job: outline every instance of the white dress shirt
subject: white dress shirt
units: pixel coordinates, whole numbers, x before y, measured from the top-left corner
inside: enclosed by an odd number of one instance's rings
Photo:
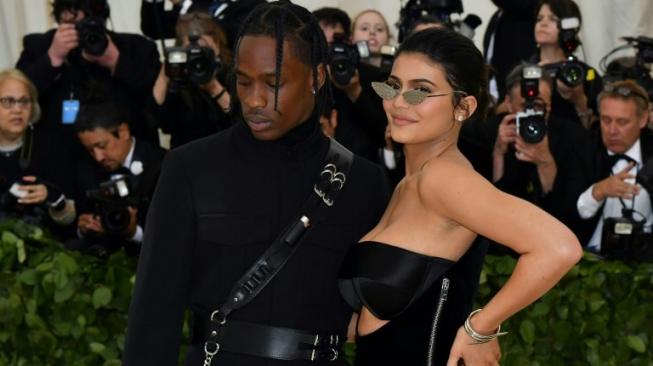
[[[618,198],[609,197],[604,200],[598,201],[593,197],[592,193],[595,183],[579,196],[577,203],[577,208],[581,218],[586,219],[593,217],[604,204],[602,215],[587,246],[590,249],[598,251],[600,250],[601,239],[603,226],[603,219],[610,217],[622,217],[622,205]],[[642,186],[639,194],[635,196],[634,205],[634,210],[640,214],[635,213],[634,219],[642,219],[642,216],[646,219],[645,230],[649,230],[653,222],[653,213],[651,209],[650,198],[649,193]],[[637,163],[628,173],[636,175],[643,163],[642,159],[640,139],[638,139],[625,154]],[[612,168],[612,174],[616,174],[623,170],[629,162],[621,158]],[[627,208],[631,208],[632,200],[623,200]],[[635,182],[635,178],[625,180],[633,185]],[[614,155],[614,153],[608,150],[608,155]]]

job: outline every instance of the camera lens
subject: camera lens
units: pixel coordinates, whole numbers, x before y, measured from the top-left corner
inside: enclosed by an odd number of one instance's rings
[[[585,71],[582,65],[576,62],[569,62],[562,65],[560,72],[562,81],[567,85],[573,87],[582,84],[585,78]]]
[[[101,219],[103,226],[108,233],[113,233],[117,234],[125,231],[129,225],[130,220],[130,216],[129,212],[126,207],[113,207],[106,210],[102,215]]]
[[[532,112],[527,112],[522,115],[518,113],[517,121],[518,133],[526,143],[532,144],[541,142],[543,140],[546,133],[546,124],[544,118],[543,113],[530,111]]]

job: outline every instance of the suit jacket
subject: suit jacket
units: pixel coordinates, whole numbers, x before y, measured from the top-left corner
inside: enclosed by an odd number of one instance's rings
[[[64,100],[70,99],[71,95],[81,103],[113,99],[130,114],[129,121],[145,121],[141,111],[151,93],[160,68],[159,56],[154,43],[139,35],[107,32],[109,36],[120,52],[119,58],[113,76],[109,70],[96,64],[84,61],[78,48],[70,52],[66,62],[59,67],[52,67],[47,53],[55,34],[56,28],[45,33],[26,35],[23,39],[23,50],[17,63],[16,67],[24,72],[36,86],[39,92],[39,103],[43,113],[41,122],[36,127],[41,128],[52,128],[65,131],[70,143],[76,143],[76,137],[71,125],[62,125],[62,104]],[[154,128],[143,123],[135,123],[130,126],[133,135],[158,143],[158,137]]]
[[[316,119],[304,123],[277,141],[261,141],[254,138],[246,124],[240,121],[227,130],[182,146],[168,153],[151,207],[138,266],[137,282],[131,305],[124,357],[124,365],[177,365],[185,309],[189,309],[201,320],[207,321],[211,311],[223,303],[232,286],[289,223],[313,190],[313,183],[324,166],[323,161],[328,149],[328,139],[321,133]],[[315,222],[306,239],[273,280],[252,302],[231,314],[230,319],[314,331],[346,332],[352,311],[339,294],[337,283],[338,272],[347,250],[378,222],[387,202],[388,192],[380,167],[356,156],[344,187],[327,217]],[[310,361],[275,361],[221,351],[212,362],[216,365],[285,365],[315,365]],[[188,348],[186,365],[201,365],[204,353],[201,333]],[[344,359],[329,365],[346,365]]]
[[[101,183],[110,179],[113,174],[121,173],[127,175],[133,195],[138,203],[138,224],[144,227],[147,212],[160,172],[165,150],[146,141],[136,139],[132,159],[132,163],[138,161],[142,163],[143,170],[141,174],[136,175],[127,169],[120,168],[116,171],[110,172],[105,170],[98,164],[87,154],[84,157],[79,163],[77,169],[77,187],[76,202],[78,214],[94,212],[94,202],[85,196],[86,191],[90,189],[97,189]]]
[[[583,191],[592,185],[610,176],[612,169],[609,161],[607,149],[602,143],[601,134],[597,127],[592,132],[591,138],[594,151],[591,169],[591,182],[587,185]],[[643,164],[653,164],[653,132],[645,128],[640,135],[640,144]],[[585,224],[579,236],[583,245],[588,243],[599,221],[602,216],[604,205],[602,205],[595,215],[585,220]],[[651,203],[653,205],[653,201]]]

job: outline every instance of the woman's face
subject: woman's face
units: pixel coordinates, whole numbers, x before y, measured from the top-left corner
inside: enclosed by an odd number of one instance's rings
[[[14,79],[6,79],[0,86],[0,132],[6,139],[15,139],[22,135],[28,125],[32,110],[32,101],[27,88],[22,82]]]
[[[397,56],[387,83],[401,94],[390,100],[383,100],[383,106],[387,114],[393,141],[404,143],[417,144],[435,140],[442,136],[452,128],[454,123],[453,87],[447,82],[444,70],[440,65],[434,63],[424,55],[417,53],[404,53]],[[407,91],[415,89],[425,91],[428,95],[439,94],[446,94],[442,96],[427,97],[418,106],[407,103],[402,94]]]
[[[560,19],[553,13],[548,4],[543,4],[538,13],[534,30],[536,43],[540,45],[554,45],[558,44],[559,26]]]
[[[382,46],[388,43],[389,35],[385,20],[376,12],[367,12],[361,14],[357,19],[354,25],[352,40],[354,42],[363,41],[367,41],[371,53],[379,53]]]

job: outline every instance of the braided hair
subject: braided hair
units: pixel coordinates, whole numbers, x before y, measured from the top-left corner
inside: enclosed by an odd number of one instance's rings
[[[238,61],[238,51],[242,38],[246,36],[268,36],[276,39],[275,99],[274,110],[277,111],[280,74],[284,55],[283,50],[284,41],[288,41],[291,49],[298,60],[311,67],[313,75],[313,86],[316,90],[315,97],[316,112],[321,114],[326,105],[327,97],[330,93],[330,84],[325,82],[324,87],[319,88],[318,79],[318,68],[320,64],[326,65],[328,61],[328,51],[326,39],[316,18],[306,9],[289,1],[277,1],[262,4],[253,9],[244,21],[238,35],[234,51],[236,65]]]

